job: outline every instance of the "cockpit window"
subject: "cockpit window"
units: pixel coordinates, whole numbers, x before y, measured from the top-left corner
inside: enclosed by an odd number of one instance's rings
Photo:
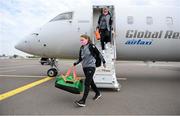
[[[73,12],[68,12],[60,14],[51,20],[49,21],[51,22],[61,20],[71,20],[73,15]]]

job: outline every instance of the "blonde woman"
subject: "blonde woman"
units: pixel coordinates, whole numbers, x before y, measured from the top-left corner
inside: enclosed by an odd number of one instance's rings
[[[103,57],[99,51],[93,43],[92,45],[92,43],[89,36],[87,35],[81,35],[80,38],[80,43],[81,45],[79,53],[79,58],[73,65],[75,66],[81,62],[82,64],[83,70],[86,78],[85,79],[85,87],[83,96],[81,100],[74,102],[79,106],[83,107],[87,105],[85,105],[86,99],[88,95],[90,87],[91,85],[91,87],[95,93],[95,96],[92,98],[95,100],[99,99],[101,96],[100,92],[99,91],[94,82],[93,77],[94,74],[97,66],[98,68],[101,64],[101,62],[103,62],[103,66],[106,67],[105,63],[106,63]]]

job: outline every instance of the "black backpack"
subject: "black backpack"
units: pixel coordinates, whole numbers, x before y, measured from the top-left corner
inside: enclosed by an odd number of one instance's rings
[[[101,53],[99,51],[94,44],[89,44],[89,49],[93,57],[96,59],[96,64],[95,62],[96,66],[96,67],[100,67],[101,65],[101,61],[102,63],[100,56]]]

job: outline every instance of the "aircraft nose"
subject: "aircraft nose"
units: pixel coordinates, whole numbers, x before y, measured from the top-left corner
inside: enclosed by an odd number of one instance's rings
[[[16,44],[15,47],[16,49],[21,50],[22,49],[21,45],[22,46],[20,42]]]
[[[21,41],[15,45],[15,48],[21,51],[26,52],[27,52],[27,46],[25,44],[28,42],[26,41]]]
[[[39,49],[40,43],[40,39],[38,39],[40,29],[39,29],[35,32],[37,33],[31,33],[23,38],[22,39],[22,40],[18,42],[20,43],[18,43],[14,46],[16,49],[29,54],[35,54],[39,51],[36,50]]]

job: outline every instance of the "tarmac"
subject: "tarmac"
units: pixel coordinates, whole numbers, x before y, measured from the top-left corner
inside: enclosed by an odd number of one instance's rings
[[[38,59],[1,59],[0,62],[0,115],[179,115],[180,113],[180,69],[180,62],[160,62],[152,63],[137,61],[129,62],[131,61],[116,61],[116,67],[117,77],[119,82],[122,86],[119,92],[113,89],[100,89],[102,96],[102,98],[95,101],[92,100],[94,94],[91,90],[86,102],[86,107],[77,107],[74,103],[75,100],[79,100],[83,95],[72,94],[54,87],[55,78],[51,78],[47,77],[47,70],[51,67],[48,65],[41,65]],[[69,67],[73,64],[74,60],[59,60],[59,74],[66,73]],[[77,65],[77,75],[83,77],[84,77],[82,70],[81,65]],[[36,85],[30,84],[38,81],[38,83],[40,79],[41,82]],[[4,95],[9,97],[2,99]],[[20,87],[22,89],[15,90]],[[25,89],[22,91],[20,90]]]

